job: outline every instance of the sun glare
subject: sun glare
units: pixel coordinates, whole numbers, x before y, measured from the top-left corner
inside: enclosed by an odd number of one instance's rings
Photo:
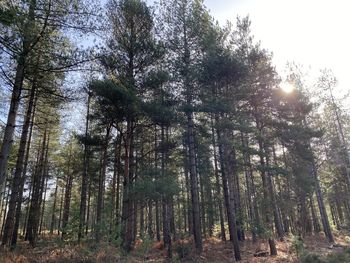
[[[291,83],[285,82],[286,83],[282,83],[280,87],[281,87],[282,90],[286,93],[291,93],[295,88]]]

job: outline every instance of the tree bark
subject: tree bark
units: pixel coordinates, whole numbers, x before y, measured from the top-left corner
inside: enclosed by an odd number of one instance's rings
[[[132,181],[130,175],[130,165],[131,147],[133,132],[132,122],[129,119],[127,122],[127,126],[125,134],[125,146],[124,169],[124,178],[123,187],[122,222],[122,228],[121,232],[122,242],[122,246],[125,252],[130,252],[132,248],[133,223],[132,219],[133,207],[131,198],[130,194]]]
[[[256,213],[255,209],[256,209],[255,193],[253,193],[252,188],[252,181],[251,179],[253,175],[252,176],[252,171],[248,149],[249,146],[246,138],[244,136],[242,131],[241,134],[241,141],[243,149],[244,173],[245,171],[245,181],[247,190],[247,194],[248,208],[250,220],[250,226],[252,234],[252,238],[253,242],[257,242],[256,223],[257,225]],[[254,201],[255,203],[253,206]]]
[[[83,159],[84,164],[82,177],[81,190],[81,198],[80,202],[79,219],[79,224],[78,241],[79,243],[84,234],[84,229],[86,222],[85,223],[86,213],[86,208],[87,196],[88,186],[89,158],[89,148],[87,142],[89,134],[89,126],[90,110],[91,92],[88,91],[87,106],[87,110],[85,124],[85,129],[84,150],[84,161]]]
[[[20,98],[22,90],[23,82],[25,74],[26,63],[27,57],[30,51],[31,47],[31,41],[30,30],[24,32],[22,44],[23,48],[18,56],[17,63],[15,79],[14,81],[11,99],[10,106],[5,129],[4,133],[4,137],[2,143],[0,151],[0,187],[2,186],[6,177],[8,161],[9,154],[12,147],[17,115],[20,102]],[[24,25],[30,28],[33,27],[33,23],[35,22],[35,16],[36,0],[31,0],[29,4],[28,19]]]
[[[220,226],[220,234],[222,241],[226,241],[225,225],[224,218],[223,209],[221,199],[221,191],[219,173],[217,156],[216,147],[215,131],[214,128],[213,118],[211,118],[211,125],[213,152],[214,164],[215,182],[217,197],[218,208],[219,212]]]
[[[192,209],[193,225],[193,232],[195,243],[196,248],[198,253],[201,253],[203,248],[202,241],[201,224],[201,220],[199,200],[198,180],[197,175],[196,168],[195,145],[194,137],[194,133],[193,112],[188,112],[187,115],[187,128],[188,140],[189,156],[190,170],[189,168],[190,176],[191,198]]]
[[[325,207],[322,194],[317,172],[315,164],[313,164],[311,172],[315,183],[316,193],[317,200],[321,217],[322,225],[323,225],[323,229],[327,238],[330,243],[334,243],[334,238],[331,230],[327,213]]]
[[[67,171],[65,189],[64,202],[62,220],[62,239],[63,241],[66,237],[68,224],[69,219],[70,211],[71,194],[73,181],[73,176],[71,164],[72,156],[72,144],[70,145],[69,154],[67,167]]]
[[[233,243],[234,249],[234,255],[236,260],[241,260],[240,250],[238,241],[236,221],[234,202],[235,202],[233,175],[231,170],[230,172],[230,165],[228,165],[231,160],[230,159],[228,145],[223,139],[228,140],[226,135],[222,139],[221,131],[217,130],[217,135],[219,150],[221,174],[222,174],[223,186],[227,215],[229,227],[230,239]],[[215,121],[218,122],[218,119]]]
[[[38,167],[37,171],[34,172],[32,182],[32,194],[29,212],[28,216],[27,229],[27,238],[29,241],[30,245],[34,247],[36,245],[38,229],[39,220],[40,212],[40,196],[43,177],[44,177],[45,163],[47,159],[48,145],[47,124],[45,124],[45,128],[44,132],[42,145]]]
[[[108,157],[108,146],[111,127],[111,126],[112,125],[108,124],[106,129],[106,133],[103,145],[102,154],[102,163],[101,161],[102,166],[100,170],[99,176],[98,191],[97,201],[96,216],[96,223],[95,236],[96,244],[100,242],[101,235],[102,219],[102,214],[104,194],[104,188],[106,173]]]
[[[56,184],[54,194],[54,199],[52,211],[51,220],[50,230],[50,234],[53,235],[55,225],[56,217],[55,213],[56,213],[57,198],[58,184],[58,179],[56,179]]]
[[[35,100],[36,83],[34,81],[30,91],[30,95],[27,108],[23,126],[17,158],[15,171],[12,183],[10,200],[9,203],[9,209],[7,214],[5,226],[4,231],[2,238],[2,244],[6,246],[10,242],[15,229],[16,213],[16,204],[20,207],[21,201],[23,194],[23,186],[25,178],[25,174],[23,174],[25,162],[26,145],[30,145],[30,136],[28,137],[29,128],[31,127],[30,123],[32,116]],[[27,142],[27,138],[29,139]]]

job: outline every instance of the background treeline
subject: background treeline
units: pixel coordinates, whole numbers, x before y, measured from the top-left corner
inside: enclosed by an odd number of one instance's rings
[[[238,18],[235,25],[219,26],[200,0],[182,0],[162,1],[153,8],[140,0],[111,0],[102,8],[92,2],[63,0],[1,0],[0,7],[1,100],[10,99],[6,123],[1,123],[0,181],[1,189],[0,208],[1,238],[3,246],[15,247],[18,240],[24,240],[35,246],[42,235],[57,235],[64,241],[78,241],[111,242],[128,252],[133,248],[137,239],[162,240],[171,258],[173,241],[192,236],[196,250],[201,253],[204,238],[214,236],[232,241],[235,259],[240,260],[240,241],[264,239],[268,241],[271,255],[277,254],[275,240],[291,234],[304,236],[323,232],[330,242],[334,242],[333,231],[350,227],[350,197],[349,114],[344,108],[345,101],[334,95],[336,80],[330,70],[323,70],[312,86],[308,83],[301,67],[289,63],[282,81],[272,63],[272,55],[252,38],[249,18]],[[289,93],[280,88],[287,83],[295,87]],[[99,38],[99,46],[91,44],[93,35]],[[78,111],[73,108],[83,109],[83,114],[72,116]],[[67,132],[68,127],[76,132]]]

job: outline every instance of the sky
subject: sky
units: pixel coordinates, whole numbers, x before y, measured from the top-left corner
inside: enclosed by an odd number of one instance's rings
[[[335,94],[340,96],[350,90],[350,70],[348,64],[350,61],[350,16],[349,12],[350,8],[350,0],[230,0],[204,0],[205,4],[211,12],[215,19],[219,21],[222,25],[228,20],[235,23],[237,15],[242,16],[249,15],[252,22],[252,31],[257,41],[261,41],[262,47],[267,49],[273,53],[273,61],[279,73],[283,73],[287,62],[295,62],[304,66],[306,70],[310,71],[311,78],[316,78],[320,69],[327,68],[331,69],[338,80],[338,84]],[[5,118],[1,118],[4,113],[0,112],[0,121],[4,121]],[[350,99],[347,99],[349,105],[345,108],[350,109]],[[155,0],[146,0],[150,4]],[[5,109],[4,105],[0,105],[0,108]],[[0,98],[0,102],[5,100]]]
[[[328,68],[331,69],[338,80],[337,94],[343,94],[350,90],[350,73],[348,64],[350,61],[350,17],[349,13],[350,7],[350,0],[304,0],[204,0],[204,3],[208,8],[216,20],[223,24],[228,20],[234,23],[236,19],[237,15],[244,16],[249,15],[252,22],[252,32],[256,40],[260,40],[263,47],[273,52],[274,57],[273,61],[278,71],[281,72],[285,69],[286,62],[294,62],[302,65],[310,72],[310,76],[314,77],[318,74],[320,69]]]

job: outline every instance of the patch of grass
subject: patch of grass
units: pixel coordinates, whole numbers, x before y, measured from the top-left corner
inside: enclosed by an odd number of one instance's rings
[[[184,259],[188,257],[189,256],[192,249],[192,243],[190,242],[185,242],[179,241],[175,246],[175,252],[176,252],[179,259]]]
[[[350,263],[350,249],[346,249],[345,251],[332,253],[324,257],[312,253],[304,252],[300,259],[302,263]]]

